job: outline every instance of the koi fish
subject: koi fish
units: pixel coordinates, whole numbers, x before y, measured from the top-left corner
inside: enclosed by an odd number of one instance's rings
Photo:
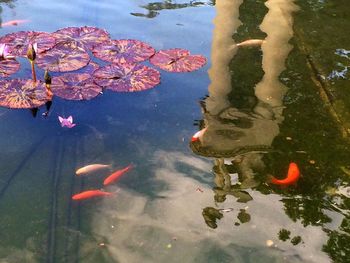
[[[287,177],[284,179],[278,179],[272,176],[270,182],[273,184],[286,186],[288,185],[295,184],[298,180],[300,177],[300,172],[298,167],[296,163],[293,162],[289,164],[289,168],[288,170]]]
[[[110,165],[100,164],[91,164],[80,168],[76,170],[76,174],[77,176],[85,174],[88,174],[94,172],[98,170],[105,169],[110,167]]]
[[[106,196],[110,196],[114,194],[112,193],[99,190],[88,190],[74,195],[72,197],[73,200],[81,200],[88,199],[93,197]]]
[[[207,128],[203,128],[202,130],[198,131],[192,136],[191,141],[191,142],[195,142],[201,139]]]
[[[1,24],[2,27],[7,26],[16,26],[20,24],[24,24],[25,23],[30,22],[30,20],[12,20],[2,23]]]
[[[116,171],[106,178],[103,183],[105,186],[110,184],[117,180],[119,177],[134,167],[131,164],[126,167],[122,169]]]
[[[252,46],[261,46],[264,42],[264,40],[258,39],[248,39],[250,40],[246,40],[240,43],[239,43],[235,45],[239,47]]]

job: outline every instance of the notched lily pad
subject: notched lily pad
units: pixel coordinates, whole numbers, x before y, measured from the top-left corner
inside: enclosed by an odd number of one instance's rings
[[[140,64],[126,63],[119,63],[105,66],[98,69],[94,72],[93,76],[96,83],[101,86],[114,91],[121,92],[132,92],[146,90],[152,88],[160,83],[160,73],[156,70]]]
[[[25,108],[33,108],[38,107],[44,104],[49,100],[46,88],[45,83],[38,81],[34,83],[32,80],[16,79],[12,79],[10,80],[0,80],[0,106],[11,108],[18,108],[16,109]]]
[[[93,46],[98,45],[110,40],[109,34],[106,30],[94,27],[85,26],[83,27],[69,27],[61,29],[57,31],[52,34],[57,40],[58,43],[65,42],[65,43],[73,41],[77,43],[77,45],[85,49],[91,49]]]
[[[0,59],[0,77],[7,77],[12,74],[13,74],[18,71],[20,67],[20,63],[14,59]]]
[[[125,39],[121,40],[112,40],[102,45],[96,46],[92,49],[94,56],[102,60],[115,63],[126,62],[135,63],[144,61],[150,58],[155,52],[154,48],[147,44],[138,40]]]
[[[184,49],[174,48],[176,49],[161,50],[154,55],[150,58],[150,62],[154,65],[166,71],[173,72],[189,72],[197,70],[206,64],[206,58],[201,55],[190,55],[189,51]]]
[[[90,74],[86,73],[67,73],[57,77],[53,77],[51,87],[53,93],[55,95],[68,100],[89,100],[99,95],[102,91],[101,87],[94,83],[93,79]]]
[[[9,50],[12,55],[17,56],[26,56],[29,44],[37,43],[38,48],[37,52],[40,53],[44,52],[52,48],[56,43],[56,39],[50,34],[45,32],[25,31],[18,31],[20,32],[11,33],[4,36],[0,38],[0,43],[4,43],[9,46]]]
[[[90,59],[88,53],[84,49],[80,48],[77,44],[73,42],[67,43],[59,43],[53,48],[41,54],[41,56],[37,58],[36,63],[40,68],[46,69],[50,71],[57,72],[65,72],[77,70],[85,66],[89,63]]]

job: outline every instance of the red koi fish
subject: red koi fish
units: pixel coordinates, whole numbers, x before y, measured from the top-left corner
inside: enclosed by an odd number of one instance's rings
[[[81,200],[88,199],[93,197],[106,196],[110,196],[114,194],[112,193],[99,190],[88,190],[74,195],[72,197],[73,200]]]
[[[2,27],[7,26],[17,26],[17,25],[29,22],[31,20],[12,20],[2,23],[1,24]]]
[[[298,180],[300,177],[300,172],[298,167],[296,163],[293,162],[289,164],[289,168],[288,170],[287,177],[284,179],[278,179],[274,177],[271,178],[270,182],[273,184],[286,186],[289,185],[296,184]]]
[[[200,141],[203,135],[207,129],[207,128],[208,127],[204,128],[199,131],[198,131],[192,136],[191,141],[191,142],[195,142],[199,140]]]
[[[105,186],[110,184],[117,180],[119,177],[134,167],[131,164],[126,167],[122,169],[116,171],[106,178],[103,183]]]

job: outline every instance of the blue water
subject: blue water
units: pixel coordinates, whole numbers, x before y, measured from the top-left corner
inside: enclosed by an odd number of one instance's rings
[[[209,61],[202,69],[189,73],[172,73],[161,71],[161,84],[150,90],[136,93],[116,93],[108,91],[89,101],[68,101],[55,97],[48,117],[44,117],[45,108],[41,107],[35,119],[29,110],[0,109],[0,262],[229,262],[331,262],[330,257],[322,250],[328,239],[325,229],[337,229],[345,215],[337,210],[325,209],[325,213],[332,221],[322,220],[322,216],[315,215],[315,224],[306,224],[301,216],[294,218],[285,210],[288,200],[297,202],[306,196],[302,188],[285,192],[279,189],[271,190],[259,177],[260,189],[253,186],[243,188],[244,192],[230,193],[230,186],[240,181],[237,176],[248,176],[262,161],[276,163],[280,155],[271,153],[272,143],[279,135],[284,118],[283,109],[284,86],[272,72],[269,88],[261,93],[279,97],[275,105],[265,101],[260,108],[250,109],[234,105],[231,101],[226,105],[231,88],[235,65],[227,65],[243,54],[227,50],[227,44],[234,43],[229,30],[240,26],[238,8],[241,1],[236,1],[237,12],[228,12],[227,19],[215,24],[214,18],[220,14],[224,17],[225,8],[208,0],[195,5],[185,1],[162,1],[150,11],[145,8],[149,1],[0,1],[2,22],[18,19],[28,19],[27,23],[1,29],[1,35],[24,30],[53,32],[68,26],[94,26],[106,29],[113,39],[137,39],[148,43],[156,49],[185,48],[193,54],[203,54]],[[115,184],[104,189],[118,193],[113,197],[73,202],[70,196],[83,190],[101,188],[103,179],[111,172],[105,171],[86,177],[75,177],[75,169],[91,163],[112,164],[112,171],[132,163],[136,167]],[[230,117],[235,116],[235,109],[248,116],[248,122],[257,125],[258,129],[242,128],[243,135],[236,141],[236,130],[218,119],[217,107]],[[204,124],[208,126],[207,140],[209,149],[204,152],[193,152],[189,146],[192,135]],[[210,207],[217,209],[234,208],[223,213],[223,218],[216,220],[216,228],[207,219],[213,214],[204,212]],[[274,47],[287,57],[270,66],[281,72],[290,50],[289,43]],[[72,116],[77,126],[71,129],[61,129],[57,116]],[[30,64],[21,59],[22,69],[15,77],[30,78]],[[246,155],[232,154],[235,150],[247,147],[258,147]],[[209,113],[203,112],[199,102],[205,95],[209,95],[207,102]],[[285,243],[278,234],[283,228],[290,231],[290,239]],[[237,202],[237,198],[249,195],[253,200],[248,202]],[[239,162],[243,159],[240,169],[224,170]],[[253,66],[241,69],[254,77]],[[244,95],[235,100],[240,105],[246,105]],[[294,245],[289,240],[301,236],[302,241]],[[257,61],[271,52],[256,55]],[[232,27],[225,31],[225,22]],[[287,164],[286,152],[282,164]],[[286,5],[292,1],[282,1]]]

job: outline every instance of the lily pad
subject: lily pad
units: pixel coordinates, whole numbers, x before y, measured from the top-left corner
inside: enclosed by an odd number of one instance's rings
[[[102,45],[96,46],[92,49],[94,56],[104,61],[116,63],[125,62],[135,63],[144,61],[150,58],[155,52],[154,48],[147,44],[138,40],[125,39],[123,40],[112,40]]]
[[[11,108],[33,108],[38,107],[44,104],[49,100],[45,83],[38,81],[34,83],[32,80],[16,79],[12,79],[10,80],[0,80],[0,106]]]
[[[12,74],[18,71],[20,67],[20,63],[17,61],[13,59],[0,59],[0,77],[7,77]]]
[[[146,90],[152,88],[160,83],[160,73],[156,70],[140,64],[127,63],[121,63],[109,65],[100,68],[95,71],[93,75],[95,82],[99,85],[108,89],[119,92],[130,92]]]
[[[93,82],[93,79],[90,74],[86,73],[67,73],[58,77],[54,77],[52,80],[51,89],[54,94],[62,98],[69,100],[88,100],[93,98],[97,96],[102,92],[102,88]]]
[[[162,50],[160,51],[150,58],[150,62],[154,65],[166,71],[173,72],[189,72],[197,70],[206,64],[206,58],[201,55],[190,55],[190,52],[188,50],[175,48],[176,49]]]
[[[41,54],[41,56],[37,58],[36,63],[40,68],[46,69],[50,71],[57,72],[65,72],[77,70],[85,66],[89,63],[90,59],[88,53],[84,49],[80,48],[77,44],[73,42],[67,43],[59,43],[53,48]]]
[[[69,27],[61,29],[57,31],[52,34],[57,40],[58,43],[63,42],[69,42],[73,41],[77,43],[77,45],[85,49],[90,49],[94,46],[110,40],[109,33],[105,30],[99,28],[93,27],[86,26],[82,27]]]
[[[41,53],[53,48],[56,43],[56,39],[50,34],[45,32],[25,31],[18,31],[20,32],[11,33],[4,36],[0,38],[0,43],[4,43],[9,46],[9,50],[11,55],[18,56],[26,56],[29,44],[37,43],[38,47],[37,53]]]

